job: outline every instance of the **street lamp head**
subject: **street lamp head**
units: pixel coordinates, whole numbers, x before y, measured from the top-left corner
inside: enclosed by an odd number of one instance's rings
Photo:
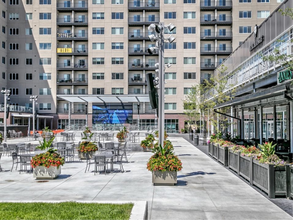
[[[166,66],[168,68],[170,68],[172,66],[169,62]]]
[[[155,68],[159,68],[159,63],[156,63],[155,66]]]
[[[173,43],[174,42],[176,38],[170,35],[167,39],[169,42],[169,43]]]
[[[1,90],[1,93],[4,94],[5,94],[5,90]]]
[[[171,32],[177,27],[175,26],[171,23],[168,25],[167,26],[168,30]]]
[[[149,39],[153,42],[153,41],[157,40],[157,38],[154,34],[150,34],[152,35],[149,35]]]
[[[155,47],[152,47],[148,48],[148,53],[152,55],[154,53],[155,53],[157,48]]]
[[[155,25],[155,30],[157,33],[161,33],[162,29],[163,31],[163,26],[161,25]]]
[[[151,32],[155,31],[156,25],[154,24],[152,24],[148,26],[148,30]]]

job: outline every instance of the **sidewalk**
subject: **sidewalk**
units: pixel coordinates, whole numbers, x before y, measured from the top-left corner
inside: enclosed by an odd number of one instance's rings
[[[31,174],[20,174],[16,171],[10,172],[0,172],[0,201],[63,201],[67,200],[92,201],[148,201],[148,218],[155,220],[166,219],[170,220],[177,219],[248,219],[292,219],[292,217],[268,200],[263,196],[219,164],[196,148],[182,137],[169,137],[174,145],[176,153],[182,161],[183,165],[183,170],[178,173],[178,184],[175,186],[153,186],[151,182],[151,174],[146,168],[146,164],[152,153],[146,152],[132,152],[128,163],[123,164],[126,172],[122,173],[101,174],[95,175],[92,173],[84,173],[85,162],[66,163],[62,168],[62,175],[57,179],[46,182],[42,182],[34,180]],[[4,170],[10,169],[11,163],[10,157],[4,156],[1,160],[1,165]]]

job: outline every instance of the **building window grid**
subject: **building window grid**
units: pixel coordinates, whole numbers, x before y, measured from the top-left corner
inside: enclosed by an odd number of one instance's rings
[[[95,50],[104,50],[105,44],[106,43],[92,43],[92,49]]]
[[[92,75],[92,79],[95,80],[104,80],[104,73],[93,73]]]
[[[196,72],[184,72],[184,79],[196,79]]]
[[[119,49],[124,49],[124,43],[122,42],[113,42],[112,45],[112,49],[116,49],[114,50]]]
[[[176,72],[165,72],[165,79],[168,80],[176,80]]]
[[[176,95],[176,88],[165,88],[165,95]]]
[[[39,80],[51,80],[51,73],[40,73],[39,76]]]
[[[195,19],[196,17],[196,12],[184,12],[183,14],[183,18],[186,19]]]
[[[184,64],[196,64],[196,57],[184,57]]]
[[[195,34],[196,32],[196,27],[184,27],[184,34]]]
[[[92,58],[92,64],[97,65],[103,65],[104,63],[104,58]]]
[[[104,4],[104,0],[92,0],[92,4],[99,4],[103,5]]]
[[[92,34],[97,35],[104,35],[104,28],[102,27],[94,27],[96,28],[92,28]]]
[[[123,95],[124,93],[124,88],[112,88],[112,95]]]
[[[112,64],[114,65],[118,64],[116,65],[123,64],[124,64],[124,58],[122,57],[118,57],[120,58],[112,58]]]
[[[112,73],[112,80],[122,80],[124,77],[124,73]]]
[[[165,103],[164,108],[165,106],[165,110],[176,110],[177,106],[177,104],[175,103]]]
[[[194,42],[184,42],[184,49],[196,49],[196,43]]]
[[[92,94],[96,94],[103,95],[104,93],[104,88],[92,88]]]

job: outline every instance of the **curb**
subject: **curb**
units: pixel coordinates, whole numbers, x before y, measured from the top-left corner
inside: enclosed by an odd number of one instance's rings
[[[76,201],[71,200],[53,201],[47,200],[49,201],[39,200],[30,200],[18,201],[16,200],[12,201],[8,201],[0,200],[0,203],[45,203],[55,203],[70,202],[85,203],[89,203],[108,204],[120,204],[133,203],[134,205],[131,212],[129,220],[146,220],[147,218],[147,209],[148,205],[147,201],[86,201],[74,200]]]

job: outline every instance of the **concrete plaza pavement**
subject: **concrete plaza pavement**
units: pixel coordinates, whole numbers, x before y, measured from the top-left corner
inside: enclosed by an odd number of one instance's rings
[[[4,172],[0,172],[0,201],[101,201],[148,201],[148,219],[156,220],[165,219],[171,220],[176,219],[240,219],[293,219],[293,218],[243,181],[181,137],[169,137],[174,146],[176,153],[182,161],[183,165],[183,170],[178,173],[178,184],[175,186],[152,186],[151,173],[146,168],[146,164],[152,152],[130,152],[129,158],[129,163],[124,163],[125,173],[116,172],[107,174],[99,174],[95,175],[90,172],[84,173],[85,162],[81,162],[76,159],[75,162],[68,162],[62,168],[62,175],[58,178],[54,180],[44,181],[37,181],[33,179],[32,174],[13,172],[8,171],[11,167],[11,157],[5,156],[0,160]]]

